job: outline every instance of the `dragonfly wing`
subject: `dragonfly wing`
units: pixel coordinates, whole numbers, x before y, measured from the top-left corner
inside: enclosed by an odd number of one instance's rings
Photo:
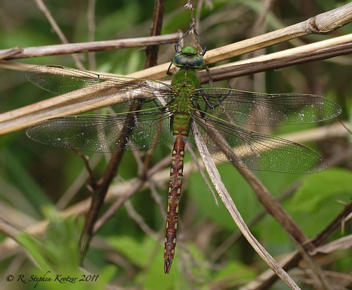
[[[196,122],[199,133],[204,141],[212,157],[221,161],[228,162],[230,161],[224,154],[221,148],[232,151],[237,156],[233,160],[237,166],[243,167],[254,170],[265,171],[270,171],[288,173],[305,173],[318,172],[324,170],[327,166],[323,158],[315,151],[305,146],[298,143],[248,130],[220,120],[211,117],[203,118],[194,112],[193,118]],[[193,135],[189,140],[194,143]]]
[[[31,139],[44,144],[52,146],[83,150],[94,152],[112,152],[124,150],[128,151],[137,150],[146,150],[153,145],[158,146],[172,141],[172,135],[170,132],[170,116],[166,113],[157,112],[150,110],[145,110],[141,111],[112,115],[84,115],[50,119],[31,127],[27,130],[27,134]],[[120,148],[119,145],[123,140],[126,129],[131,132],[124,148]]]
[[[268,126],[277,125],[300,124],[312,123],[330,119],[338,116],[341,112],[341,108],[334,102],[321,96],[297,94],[265,94],[222,88],[203,88],[197,90],[196,96],[193,97],[194,103],[198,104],[199,108],[205,112],[232,123],[236,122],[257,125],[264,125]],[[212,110],[209,104],[215,108]]]
[[[94,85],[96,91],[87,101],[80,100],[80,102],[89,104],[94,108],[106,106],[112,104],[116,98],[127,100],[138,97],[148,99],[163,98],[166,102],[170,94],[170,90],[169,86],[161,82],[155,81],[114,76],[106,76],[55,65],[45,65],[43,66],[36,66],[26,71],[25,76],[30,82],[44,90],[56,94],[65,94],[80,89],[89,87]],[[70,93],[69,98],[74,100],[78,94]]]

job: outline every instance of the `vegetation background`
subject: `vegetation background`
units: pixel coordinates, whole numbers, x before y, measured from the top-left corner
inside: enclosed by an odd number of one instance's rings
[[[158,195],[166,206],[167,180],[155,185],[156,194],[148,187],[140,191],[105,224],[93,241],[84,265],[90,275],[99,275],[99,282],[78,283],[69,287],[102,287],[107,283],[129,289],[233,289],[246,284],[266,270],[267,266],[252,249],[244,238],[240,237],[226,244],[223,243],[239,231],[223,205],[217,205],[199,172],[185,177],[180,214],[181,222],[175,260],[170,275],[163,274],[163,248],[164,220],[154,194]],[[49,147],[30,141],[23,130],[0,137],[0,214],[3,223],[8,223],[20,230],[50,217],[54,225],[42,240],[32,240],[25,236],[19,238],[27,248],[14,248],[10,251],[6,244],[8,240],[5,234],[0,234],[0,289],[33,288],[34,283],[6,282],[7,275],[40,275],[48,269],[54,272],[80,276],[81,272],[74,267],[77,254],[76,243],[83,223],[74,219],[62,221],[52,209],[55,205],[61,210],[89,197],[89,191],[85,186],[86,174],[82,159],[69,150]],[[345,4],[350,1],[310,1],[302,0],[272,1],[270,9],[263,14],[267,1],[249,0],[204,0],[201,10],[199,31],[209,50],[297,23],[324,12]],[[346,160],[319,174],[304,175],[263,172],[255,173],[275,197],[299,182],[298,188],[282,204],[308,237],[312,238],[326,227],[343,209],[341,202],[349,203],[352,195],[351,162]],[[337,102],[344,109],[340,119],[347,120],[351,115],[351,69],[352,59],[349,55],[219,82],[219,86],[270,93],[305,93],[321,95]],[[0,4],[0,49],[57,44],[61,42],[34,1],[16,0],[2,0]],[[223,163],[218,167],[224,182],[245,221],[260,217],[251,230],[272,256],[279,259],[296,249],[287,235],[270,215],[258,215],[264,210],[248,185],[232,166]],[[97,1],[95,9],[96,41],[149,36],[154,6],[153,0]],[[27,82],[22,71],[0,70],[0,109],[2,113],[43,100],[52,96]],[[87,9],[88,1],[70,0],[45,2],[61,29],[71,43],[88,41]],[[145,52],[140,48],[95,52],[95,63],[89,62],[86,54],[80,54],[79,58],[88,69],[119,74],[127,74],[144,68]],[[352,289],[352,250],[348,248],[318,257],[319,264],[331,279],[337,278],[348,289]],[[187,1],[166,1],[162,34],[187,31],[189,23],[189,12],[183,8]],[[263,53],[270,53],[300,45],[352,33],[352,25],[348,24],[329,35],[313,35],[267,48]],[[341,137],[308,144],[328,159],[347,149],[350,144],[346,138]],[[126,153],[115,181],[117,185],[137,177],[138,165],[133,153]],[[21,60],[20,62],[32,64],[58,64],[71,67],[75,66],[70,54]],[[308,266],[303,262],[289,274],[305,289],[311,289]],[[301,126],[285,126],[269,131],[274,135],[305,131],[325,124],[314,124]],[[158,63],[170,62],[174,53],[173,44],[160,46]],[[104,171],[108,157],[102,154],[90,154],[98,174]],[[153,156],[153,165],[170,154],[170,148],[157,148]],[[336,231],[330,240],[351,235],[352,228],[347,222],[344,231]],[[38,283],[37,289],[55,289],[59,283]],[[288,289],[283,283],[277,282],[271,289]],[[264,17],[266,23],[258,27],[254,25],[259,17]],[[73,197],[66,205],[61,199],[71,193]]]

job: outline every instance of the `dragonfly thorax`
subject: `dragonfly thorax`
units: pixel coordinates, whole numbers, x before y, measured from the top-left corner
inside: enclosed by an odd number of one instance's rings
[[[178,67],[188,69],[200,69],[204,68],[204,61],[203,57],[198,51],[195,47],[191,46],[184,46],[181,51],[177,52],[173,59],[173,64]]]

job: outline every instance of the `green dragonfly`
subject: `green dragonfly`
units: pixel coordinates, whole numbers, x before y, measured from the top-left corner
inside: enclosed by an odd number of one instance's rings
[[[172,79],[171,85],[156,81],[123,77],[106,77],[88,72],[56,66],[37,66],[27,71],[26,76],[29,81],[43,89],[56,94],[63,94],[90,86],[101,87],[103,92],[95,97],[93,106],[100,106],[102,93],[112,98],[125,97],[127,102],[112,106],[114,113],[63,117],[50,119],[30,127],[26,134],[35,141],[52,146],[99,152],[115,152],[119,150],[146,150],[151,147],[173,142],[172,157],[168,193],[164,261],[164,272],[169,273],[175,253],[176,238],[186,142],[196,148],[195,141],[196,134],[201,136],[208,150],[199,149],[202,153],[224,162],[231,162],[239,166],[254,170],[261,170],[290,173],[302,173],[319,172],[327,167],[325,161],[318,153],[303,145],[283,139],[256,132],[240,127],[236,123],[271,126],[309,123],[327,120],[338,116],[342,109],[334,102],[319,96],[295,94],[266,94],[235,90],[230,88],[202,88],[197,71],[206,67],[203,58],[206,51],[205,45],[201,54],[194,46],[185,46],[181,49],[179,42],[175,45],[176,53],[171,63],[179,69]],[[229,160],[220,150],[222,144],[231,149],[237,156],[236,160]],[[208,134],[209,130],[215,132],[220,139]],[[129,130],[129,137],[123,132]]]

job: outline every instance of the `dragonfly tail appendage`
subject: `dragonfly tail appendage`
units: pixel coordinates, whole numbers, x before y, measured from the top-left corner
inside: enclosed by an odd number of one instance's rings
[[[183,174],[185,145],[184,136],[180,135],[175,138],[175,141],[172,153],[172,163],[170,171],[170,178],[168,196],[167,216],[166,221],[165,249],[164,252],[164,270],[166,274],[170,271],[175,252],[176,242],[176,237],[178,224],[178,220],[179,204],[181,196],[181,190]]]

